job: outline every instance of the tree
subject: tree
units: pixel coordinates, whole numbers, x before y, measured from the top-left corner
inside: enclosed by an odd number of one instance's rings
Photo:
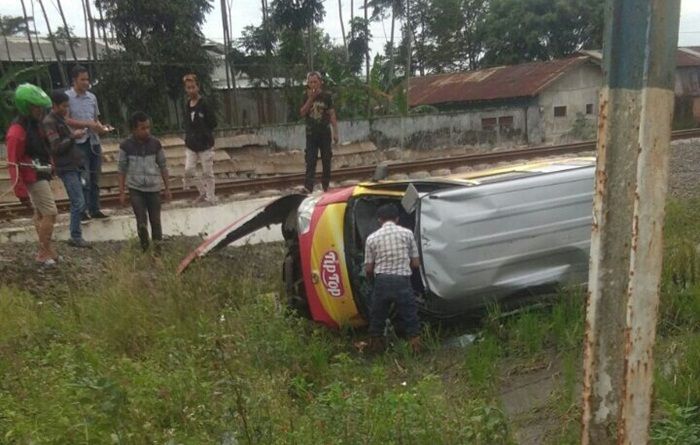
[[[26,23],[24,17],[18,16],[4,16],[0,16],[0,33],[3,37],[8,57],[8,61],[12,62],[11,54],[8,39],[8,37],[20,34],[26,32]],[[0,66],[2,66],[1,62]]]
[[[97,0],[97,6],[104,11],[105,19],[111,23],[117,41],[124,51],[111,51],[102,67],[103,89],[109,90],[109,95],[122,98],[130,110],[140,109],[148,112],[161,122],[167,121],[168,104],[161,99],[168,96],[175,103],[182,95],[182,76],[190,71],[196,73],[205,87],[210,83],[211,60],[202,46],[204,39],[200,28],[212,6],[208,0],[150,0],[146,2],[139,0]]]
[[[77,62],[77,58],[75,50],[75,43],[77,43],[77,39],[72,39],[72,28],[68,26],[62,6],[61,0],[56,0],[57,7],[62,20],[63,26],[58,28],[56,34],[57,38],[62,38],[61,30],[65,31],[65,38],[70,48],[73,60]]]
[[[25,4],[24,0],[21,0],[21,5],[23,13],[23,17],[25,25],[24,30],[26,34],[28,42],[33,63],[35,64],[37,63],[36,56],[34,51],[29,23],[31,21],[33,21],[33,17],[28,16],[27,13]]]
[[[343,42],[344,50],[345,48],[345,52],[346,62],[349,58],[347,39],[345,33],[345,25],[343,20],[342,9],[342,0],[338,0],[339,20]]]
[[[389,84],[393,83],[394,69],[394,47],[395,27],[396,19],[399,18],[404,17],[405,13],[404,0],[372,0],[367,3],[367,6],[371,6],[373,9],[371,20],[384,20],[388,14],[391,18],[390,37],[386,51],[388,63],[389,63],[388,74],[388,82]]]
[[[47,67],[46,65],[34,65],[28,68],[10,67],[4,74],[0,75],[0,140],[4,140],[5,132],[16,115],[14,99],[14,90],[17,85],[26,82],[35,82],[38,86],[46,85],[50,85],[50,79]]]
[[[411,18],[414,23],[414,29],[419,29],[421,36],[416,42],[416,50],[418,57],[428,71],[437,73],[454,71],[471,70],[478,68],[479,61],[483,49],[482,44],[483,23],[487,12],[487,0],[433,0],[428,7],[424,7],[427,2],[417,2],[415,13]]]
[[[603,0],[491,0],[483,25],[484,37],[484,64],[490,66],[564,57],[584,48],[600,48],[602,43],[603,13]]]
[[[314,25],[322,22],[325,15],[325,11],[322,0],[274,0],[271,4],[272,14],[272,20],[275,26],[278,31],[286,31],[289,33],[307,33],[306,55],[308,69],[313,71],[314,63]]]
[[[361,72],[365,55],[369,50],[369,45],[372,37],[369,28],[369,23],[364,19],[360,17],[355,17],[350,24],[350,30],[348,38],[348,45],[349,59],[348,63],[350,72],[355,75],[359,75]]]
[[[67,80],[63,65],[60,57],[56,42],[50,24],[47,13],[42,0],[38,0],[41,9],[45,20],[49,37],[49,40],[51,43],[57,63],[59,72],[61,79],[61,86],[64,87],[67,85]]]

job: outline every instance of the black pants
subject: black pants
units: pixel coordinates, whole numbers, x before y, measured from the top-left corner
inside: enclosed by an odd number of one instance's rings
[[[162,231],[160,215],[161,207],[160,196],[160,192],[146,192],[131,188],[129,190],[131,204],[136,218],[137,226],[137,232],[140,240],[141,246],[144,251],[148,249],[149,243],[148,223],[150,222],[153,241],[162,241]]]
[[[331,160],[332,156],[331,143],[331,135],[330,128],[319,131],[309,131],[307,128],[306,137],[306,141],[305,160],[306,164],[305,187],[309,190],[313,190],[318,155],[320,150],[323,171],[322,178],[322,185],[324,191],[328,189],[331,175]]]

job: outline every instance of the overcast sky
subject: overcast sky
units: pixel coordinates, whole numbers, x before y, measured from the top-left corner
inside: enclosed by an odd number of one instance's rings
[[[700,45],[700,0],[682,0],[679,41],[680,46]],[[248,25],[258,25],[261,21],[260,0],[230,0],[233,5],[232,23],[235,37],[239,36],[242,29]],[[324,3],[326,14],[323,30],[339,43],[343,41],[339,24],[338,9],[338,2],[334,0],[326,0]],[[74,26],[74,31],[79,35],[84,35],[84,25],[80,0],[62,0],[62,4],[70,26]],[[223,41],[219,1],[214,1],[214,8],[209,14],[203,28],[204,35],[212,40]],[[371,30],[373,37],[372,52],[379,52],[388,38],[389,30],[389,23],[374,23]],[[7,0],[0,0],[0,14],[15,16],[22,15],[21,5],[19,1]],[[37,28],[40,34],[45,34],[46,28],[38,3],[32,0],[25,0],[26,7],[31,9],[31,4],[35,2],[35,10],[34,15],[37,19]],[[44,0],[51,23],[54,28],[60,24],[60,20],[54,0]],[[343,19],[346,24],[350,20],[350,0],[342,0],[343,6]],[[364,12],[360,7],[364,2],[361,0],[355,0],[355,16],[363,16]],[[27,13],[32,15],[31,10]]]

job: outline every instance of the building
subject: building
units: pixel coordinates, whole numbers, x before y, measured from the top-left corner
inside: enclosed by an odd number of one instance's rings
[[[235,80],[236,92],[233,91],[231,77],[227,77],[223,45],[207,39],[203,46],[213,61],[211,76],[212,82],[213,96],[221,101],[222,126],[234,124],[233,111],[234,105],[238,114],[236,125],[241,126],[257,126],[267,124],[287,122],[289,107],[284,97],[283,91],[284,79],[274,79],[275,88],[271,89],[258,85],[239,71]],[[65,42],[57,42],[58,60],[49,39],[42,37],[33,37],[32,46],[37,63],[47,65],[53,89],[69,84],[70,68],[77,63],[90,68],[98,64],[110,50],[120,50],[121,47],[110,41],[106,42],[102,39],[95,39],[96,52],[91,49],[90,40],[83,37],[75,37],[73,47],[76,56],[74,59],[70,46]],[[0,43],[0,62],[5,68],[14,67],[29,67],[33,65],[32,51],[25,36],[9,36]],[[178,126],[178,118],[182,113],[181,104],[170,104],[170,120],[172,125]],[[99,82],[99,68],[96,78]]]
[[[676,101],[674,121],[674,126],[679,127],[697,126],[700,122],[700,47],[679,47],[677,51],[676,60],[676,75],[674,91],[676,97]],[[600,51],[582,51],[581,54],[589,56],[593,60],[600,65],[602,65],[602,55]]]
[[[573,139],[587,139],[595,137],[599,90],[603,82],[601,51],[583,51],[574,57],[509,66],[501,66],[466,72],[419,77],[410,79],[409,88],[409,103],[411,107],[430,105],[441,111],[470,111],[474,113],[481,130],[491,130],[521,137],[526,143],[563,142]],[[700,123],[700,47],[678,48],[676,84],[676,126],[694,126]]]
[[[601,68],[586,55],[543,62],[534,62],[511,66],[502,66],[467,72],[427,76],[409,79],[409,103],[411,107],[430,105],[441,111],[458,111],[470,110],[477,114],[481,125],[480,130],[495,130],[499,132],[520,133],[525,142],[534,144],[567,139],[570,133],[577,128],[575,124],[577,120],[584,126],[591,126],[597,114],[598,100],[598,90],[602,82]]]

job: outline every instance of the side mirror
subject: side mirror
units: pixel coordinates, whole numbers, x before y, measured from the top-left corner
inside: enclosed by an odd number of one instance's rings
[[[410,214],[414,211],[417,203],[420,197],[419,193],[415,186],[411,183],[407,188],[401,200],[401,203],[405,211]]]

